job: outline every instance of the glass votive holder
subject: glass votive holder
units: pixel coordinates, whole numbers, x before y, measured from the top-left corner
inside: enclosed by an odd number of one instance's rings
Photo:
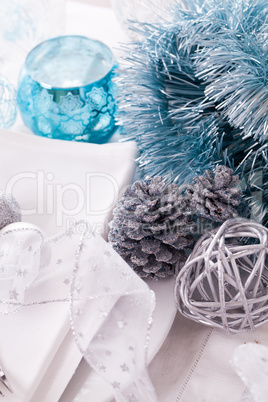
[[[35,134],[51,138],[99,143],[107,142],[115,130],[115,124],[114,115],[115,111],[114,86],[112,79],[115,74],[115,64],[113,55],[110,49],[101,42],[81,36],[60,36],[43,42],[34,48],[28,55],[20,75],[18,90],[18,103],[24,122]]]

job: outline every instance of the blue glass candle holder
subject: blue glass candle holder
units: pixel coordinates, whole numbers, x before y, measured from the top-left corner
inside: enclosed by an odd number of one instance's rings
[[[43,42],[34,48],[28,55],[20,75],[18,90],[18,103],[24,122],[35,134],[51,138],[99,143],[106,143],[115,130],[115,123],[114,116],[116,107],[114,97],[114,84],[112,80],[115,74],[115,64],[113,55],[110,49],[101,42],[81,36],[60,36]]]

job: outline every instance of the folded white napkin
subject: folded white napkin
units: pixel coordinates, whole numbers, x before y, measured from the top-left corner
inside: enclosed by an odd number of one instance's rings
[[[14,195],[21,207],[23,220],[37,225],[42,228],[46,235],[52,235],[63,230],[67,227],[71,227],[77,219],[85,219],[91,222],[92,228],[99,234],[107,234],[108,224],[112,210],[123,188],[131,182],[135,169],[136,146],[133,142],[121,143],[111,143],[102,145],[54,140],[0,129],[0,188]]]
[[[108,223],[114,204],[124,186],[131,182],[135,168],[134,160],[136,151],[134,143],[113,143],[105,145],[86,144],[46,139],[36,136],[1,130],[0,135],[0,188],[12,193],[21,205],[23,220],[37,225],[48,235],[59,233],[66,228],[74,226],[75,220],[86,219],[97,233],[107,236]],[[69,381],[81,357],[80,353],[69,336],[70,321],[68,303],[54,303],[41,306],[24,307],[16,313],[0,317],[0,357],[1,365],[14,391],[14,395],[9,395],[7,401],[43,401],[56,402]],[[53,247],[52,262],[49,273],[41,274],[29,291],[27,300],[47,300],[56,294],[60,297],[69,297],[69,289],[68,285],[73,267],[73,247],[68,247],[64,244],[64,249]],[[71,349],[67,367],[64,361],[66,353],[62,353],[57,369],[53,366],[52,375],[57,372],[58,382],[51,378],[49,390],[43,388],[43,394],[35,393],[58,351],[67,342],[67,350]],[[63,253],[64,258],[57,256]]]

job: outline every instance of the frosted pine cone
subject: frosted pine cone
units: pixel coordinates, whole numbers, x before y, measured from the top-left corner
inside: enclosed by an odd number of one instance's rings
[[[187,204],[180,193],[179,188],[176,184],[167,185],[161,177],[156,177],[136,182],[124,192],[123,196],[115,208],[113,213],[114,217],[110,225],[109,240],[112,244],[115,250],[121,255],[136,273],[142,277],[148,277],[156,279],[175,274],[175,266],[178,261],[181,266],[185,261],[185,254],[184,249],[190,246],[193,241],[192,236],[188,234],[196,229],[193,221],[189,216],[187,208]]]
[[[211,170],[206,170],[205,174],[194,178],[194,183],[188,185],[185,194],[185,198],[188,199],[190,207],[196,214],[217,222],[222,222],[237,215],[237,211],[236,209],[240,204],[242,196],[242,190],[240,186],[239,175],[233,175],[233,170],[223,165],[217,165],[215,175]]]
[[[12,194],[7,193],[4,191],[0,190],[0,230],[4,228],[6,226],[12,223],[21,221],[21,212],[20,207],[18,203]]]

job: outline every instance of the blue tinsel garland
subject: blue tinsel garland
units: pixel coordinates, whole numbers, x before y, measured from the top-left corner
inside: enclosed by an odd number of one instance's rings
[[[193,177],[204,173],[206,169],[214,169],[218,163],[230,165],[245,183],[245,192],[254,213],[254,217],[267,223],[268,215],[268,41],[268,0],[187,0],[187,9],[182,10],[178,4],[171,11],[174,16],[173,22],[161,20],[156,24],[133,24],[133,29],[144,35],[144,41],[131,44],[127,48],[129,55],[126,59],[127,65],[121,72],[121,76],[118,83],[120,92],[120,119],[127,139],[136,139],[140,151],[139,166],[141,175],[161,175],[169,182],[174,181],[181,185],[192,181]],[[262,202],[252,194],[257,191],[261,193]]]

